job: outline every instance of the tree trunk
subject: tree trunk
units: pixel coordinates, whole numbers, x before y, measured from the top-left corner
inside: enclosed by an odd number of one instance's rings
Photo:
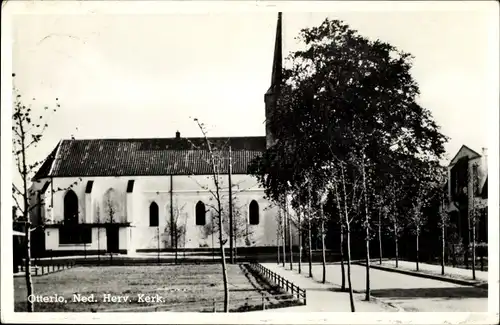
[[[224,312],[228,312],[229,310],[228,305],[229,307],[229,302],[228,281],[227,273],[226,260],[223,240],[223,236],[222,231],[223,233],[222,217],[219,212],[218,224],[219,226],[219,234],[220,250],[223,276],[224,296]],[[219,202],[219,211],[221,211],[222,210]]]
[[[179,263],[178,262],[178,240],[179,236],[178,233],[177,223],[176,221],[174,230],[175,232],[174,236],[175,242],[175,264]]]
[[[351,308],[351,312],[355,312],[355,307],[353,293],[351,277],[351,257],[350,234],[350,222],[348,216],[347,202],[347,198],[344,175],[343,166],[341,163],[341,170],[343,190],[344,204],[344,213],[347,236],[347,274],[349,289],[350,304]]]
[[[158,224],[157,231],[157,262],[159,265],[160,261],[160,233],[159,226]]]
[[[469,266],[469,246],[471,242],[471,221],[469,216],[467,214],[467,237],[464,239],[467,241],[465,246],[464,244],[465,252],[464,257],[466,270]]]
[[[233,240],[234,236],[233,221],[233,206],[232,199],[233,201],[232,194],[232,161],[231,146],[229,146],[229,166],[228,178],[229,200],[229,233],[230,259],[230,263],[233,264],[235,263],[234,256],[234,251]]]
[[[311,225],[310,214],[308,217],[308,255],[309,273],[309,277],[313,278],[312,271],[312,240]]]
[[[379,264],[382,264],[382,240],[381,233],[382,235],[381,226],[381,213],[379,208],[378,215],[378,232],[379,250]]]
[[[398,241],[398,236],[397,227],[397,223],[394,223],[394,230],[395,248],[395,265],[397,269],[398,267],[399,256]]]
[[[419,232],[417,229],[416,240],[416,270],[419,271]]]
[[[100,264],[100,229],[98,226],[97,231],[97,250],[98,260],[98,264]],[[99,224],[99,221],[98,222]]]
[[[338,191],[337,184],[334,184],[335,196],[337,203],[337,207],[339,215],[340,235],[340,251],[341,273],[341,291],[345,291],[346,287],[345,286],[345,276],[344,255],[344,225],[342,219],[342,212]]]
[[[326,283],[326,257],[325,238],[324,218],[323,204],[321,203],[320,207],[321,219],[321,233],[322,253],[322,283]]]
[[[285,267],[286,265],[286,222],[284,212],[282,215],[282,230],[283,246],[282,245],[283,252],[282,250],[283,254],[282,266]]]
[[[281,261],[281,257],[280,255],[281,245],[280,241],[281,223],[278,227],[277,232],[277,264],[279,265]]]
[[[353,293],[351,277],[351,259],[350,238],[350,229],[348,221],[346,224],[347,229],[347,274],[349,289],[349,294],[350,302],[351,312],[355,312],[355,307]]]
[[[298,267],[298,273],[301,274],[302,253],[302,233],[301,214],[300,206],[299,204],[298,213],[298,244],[299,248]]]
[[[30,302],[33,291],[33,287],[31,275],[31,243],[30,245],[31,237],[31,223],[29,217],[29,196],[27,183],[28,179],[28,171],[26,161],[26,151],[27,147],[25,142],[26,138],[26,134],[23,126],[23,122],[19,121],[21,136],[20,135],[21,146],[22,164],[21,175],[23,183],[23,204],[24,208],[23,215],[26,227],[25,231],[26,249],[26,273],[25,273],[27,292],[27,312],[34,312],[34,303]]]
[[[30,227],[31,229],[31,224],[28,220],[25,225],[26,252],[25,267],[25,274],[27,293],[27,312],[34,312],[34,303],[31,298],[33,291],[33,286],[31,272],[31,255],[30,246],[31,234]],[[27,209],[24,210],[27,211]]]
[[[215,252],[214,237],[215,233],[214,235],[214,224],[212,220],[211,226],[212,224],[211,229],[212,245],[212,255],[214,261],[215,259]]]
[[[473,280],[476,280],[476,265],[475,267],[476,259],[476,242],[475,244],[476,238],[475,223],[473,219],[472,230],[472,274]]]
[[[445,273],[445,225],[444,220],[442,220],[441,231],[442,240],[441,241],[442,247],[441,256],[441,274],[444,275]]]
[[[233,243],[234,251],[234,258],[237,264],[238,258],[238,238],[240,238],[239,234],[239,230],[237,226],[237,222],[233,222],[233,239],[234,245]],[[233,217],[234,219],[234,216]]]
[[[365,206],[364,205],[365,214],[365,226],[366,236],[365,240],[366,248],[366,279],[365,300],[370,302],[370,242],[369,221],[368,205],[366,183],[365,162],[365,158],[363,153],[362,164],[362,171],[364,200]]]
[[[289,239],[289,243],[290,263],[290,270],[293,270],[293,241],[292,224],[291,219],[288,208],[288,203],[289,202],[285,201],[286,213],[288,224]]]
[[[341,291],[345,291],[346,290],[345,283],[345,273],[344,258],[343,254],[344,250],[344,233],[343,229],[344,229],[343,225],[341,225],[340,246],[340,250],[341,270]]]

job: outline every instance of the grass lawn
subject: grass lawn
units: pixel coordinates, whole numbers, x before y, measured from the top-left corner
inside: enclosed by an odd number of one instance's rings
[[[218,312],[223,311],[223,303],[224,295],[221,268],[221,264],[185,265],[135,266],[78,267],[42,276],[33,277],[35,295],[50,298],[56,295],[64,297],[65,302],[56,302],[54,297],[51,302],[35,302],[35,311],[44,312],[84,312],[125,311],[129,312],[174,311],[189,311],[194,312],[213,311],[214,299],[217,301],[216,306]],[[262,292],[274,295],[281,293],[259,277],[254,276],[244,264],[228,266],[230,311],[240,311],[262,309]],[[26,289],[24,277],[14,278],[15,312],[26,311]],[[291,306],[290,302],[283,301],[284,297],[265,297],[266,308],[276,308],[280,306]],[[93,297],[95,302],[79,302],[74,299],[75,293],[85,297]],[[104,294],[110,294],[109,298],[116,299],[122,295],[121,301],[105,301]]]

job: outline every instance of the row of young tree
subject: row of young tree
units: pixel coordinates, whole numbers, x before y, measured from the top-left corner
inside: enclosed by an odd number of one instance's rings
[[[311,224],[317,225],[323,245],[323,283],[325,279],[325,244],[326,227],[334,220],[340,227],[340,248],[346,246],[347,276],[352,311],[355,311],[350,274],[352,229],[364,231],[366,250],[366,299],[370,300],[370,246],[372,238],[381,237],[384,228],[390,230],[394,242],[397,262],[399,237],[403,229],[411,229],[416,239],[417,270],[419,240],[428,215],[427,210],[433,206],[444,206],[446,202],[446,171],[439,163],[443,156],[446,139],[428,110],[418,104],[419,87],[411,75],[412,59],[410,54],[398,50],[390,44],[365,38],[340,21],[326,19],[320,26],[301,30],[298,39],[305,45],[303,49],[290,54],[283,69],[277,104],[268,119],[274,144],[259,158],[252,163],[251,170],[265,189],[267,197],[280,206],[290,223],[290,217],[286,205],[290,205],[296,212],[292,221],[300,231],[307,233],[309,251],[311,246]],[[344,257],[341,249],[342,288],[345,289]],[[442,226],[448,222],[445,213],[439,214]]]

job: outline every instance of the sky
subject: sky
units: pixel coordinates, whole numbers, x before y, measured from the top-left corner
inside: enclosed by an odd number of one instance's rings
[[[60,139],[77,138],[118,138],[173,137],[178,129],[182,136],[202,136],[192,118],[196,117],[209,127],[209,136],[245,136],[264,135],[264,94],[270,84],[277,15],[277,10],[251,11],[218,11],[177,14],[171,13],[91,13],[81,10],[73,14],[61,13],[43,14],[33,9],[30,13],[12,17],[12,71],[16,73],[15,84],[26,98],[36,97],[35,111],[46,105],[53,107],[57,97],[62,107],[48,117],[49,127],[42,142],[33,154],[34,159],[43,159],[56,145]],[[301,47],[294,39],[302,28],[317,26],[326,18],[340,19],[364,36],[388,42],[415,57],[412,73],[420,88],[419,102],[431,111],[441,130],[450,140],[446,147],[448,159],[452,158],[463,144],[481,153],[481,149],[488,146],[489,113],[500,108],[491,98],[498,98],[498,90],[491,85],[491,52],[487,51],[491,43],[491,18],[481,6],[467,10],[434,10],[427,6],[416,10],[396,10],[354,11],[345,9],[327,12],[283,11],[283,45],[284,55]]]

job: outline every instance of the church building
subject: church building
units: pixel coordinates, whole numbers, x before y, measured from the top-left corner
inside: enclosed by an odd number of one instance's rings
[[[186,249],[219,248],[214,196],[215,186],[210,155],[204,138],[185,138],[177,131],[175,137],[143,139],[109,139],[61,140],[46,159],[33,179],[31,219],[34,225],[45,225],[33,233],[33,246],[43,255],[64,255],[106,253],[132,254],[177,248]],[[255,177],[248,174],[248,164],[274,142],[267,125],[265,136],[207,138],[215,148],[225,148],[219,176],[223,207],[226,214],[229,210],[229,184],[231,184],[233,212],[233,228],[236,247],[276,247],[281,241],[278,237],[278,208],[265,198],[264,190]],[[278,16],[271,86],[265,95],[266,120],[276,103],[282,66],[281,12]],[[227,238],[228,230],[223,227]]]

